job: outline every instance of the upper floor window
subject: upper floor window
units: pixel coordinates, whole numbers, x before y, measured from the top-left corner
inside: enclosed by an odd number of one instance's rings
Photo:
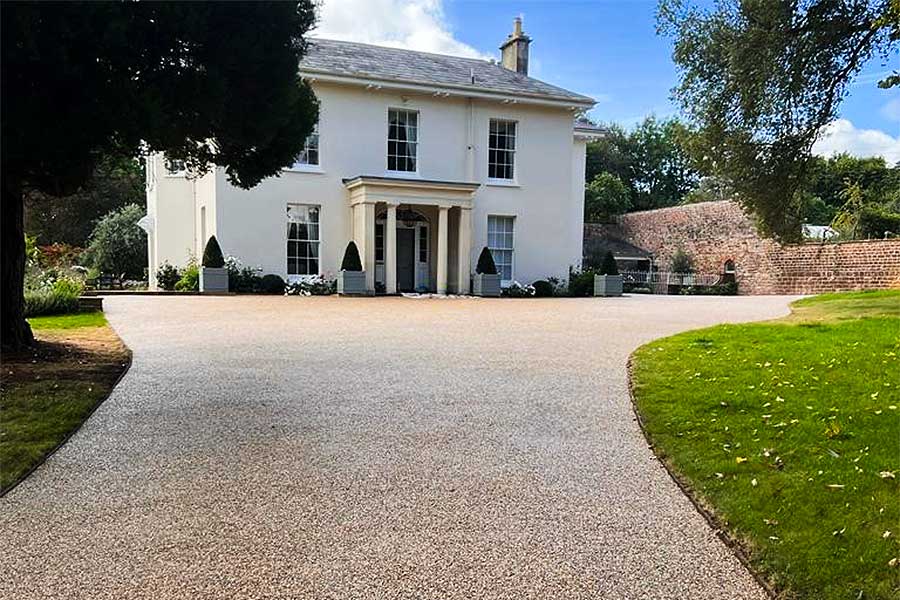
[[[319,124],[316,123],[312,131],[305,141],[303,149],[295,161],[294,167],[299,168],[319,165]]]
[[[171,159],[167,157],[165,160],[165,168],[167,176],[182,176],[186,174],[186,164],[184,160],[178,159]]]
[[[515,121],[491,119],[489,126],[488,165],[488,179],[515,180],[515,158],[517,125]]]
[[[388,120],[389,125],[388,132],[387,170],[391,171],[406,172],[417,172],[418,113],[416,111],[397,109],[389,109]]]

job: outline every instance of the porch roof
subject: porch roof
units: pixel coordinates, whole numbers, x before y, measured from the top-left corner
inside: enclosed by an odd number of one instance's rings
[[[349,190],[350,204],[367,203],[416,204],[471,208],[473,194],[481,187],[481,183],[469,182],[361,175],[343,179],[344,186]]]

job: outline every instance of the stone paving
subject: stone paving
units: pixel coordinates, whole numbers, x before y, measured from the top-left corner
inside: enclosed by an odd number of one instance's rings
[[[627,393],[625,363],[631,350],[655,337],[719,322],[767,319],[787,313],[788,297],[628,297],[611,299],[449,300],[393,298],[197,297],[119,297],[106,299],[108,319],[134,352],[134,365],[115,391],[65,447],[0,502],[0,598],[52,598],[428,598],[764,599],[765,594],[673,483],[648,448],[635,421]]]

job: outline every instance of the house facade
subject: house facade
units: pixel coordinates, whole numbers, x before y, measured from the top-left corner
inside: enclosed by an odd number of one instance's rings
[[[575,116],[594,105],[593,99],[527,77],[529,41],[517,19],[514,30],[503,45],[500,63],[337,41],[311,40],[299,70],[313,88],[320,102],[320,121],[294,166],[246,191],[229,184],[222,168],[195,178],[159,155],[149,157],[147,170],[148,238],[151,287],[155,287],[155,271],[165,262],[178,266],[201,254],[207,238],[215,234],[225,254],[289,281],[318,275],[335,276],[349,240],[358,244],[369,292],[429,291],[439,293],[468,293],[476,258],[483,247],[490,247],[505,286],[514,280],[526,283],[550,276],[566,278],[569,267],[581,263],[585,144],[598,130],[577,124]]]

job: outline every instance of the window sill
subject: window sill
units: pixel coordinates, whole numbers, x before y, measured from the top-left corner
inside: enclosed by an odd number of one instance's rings
[[[286,172],[299,173],[304,173],[325,174],[321,166],[315,165],[309,165],[307,166],[294,166],[282,169],[282,170]]]
[[[421,179],[421,174],[417,171],[384,171],[384,177],[402,179],[400,178],[413,179]]]
[[[485,182],[487,186],[498,187],[504,187],[517,188],[522,187],[514,180],[505,180],[489,179]]]

